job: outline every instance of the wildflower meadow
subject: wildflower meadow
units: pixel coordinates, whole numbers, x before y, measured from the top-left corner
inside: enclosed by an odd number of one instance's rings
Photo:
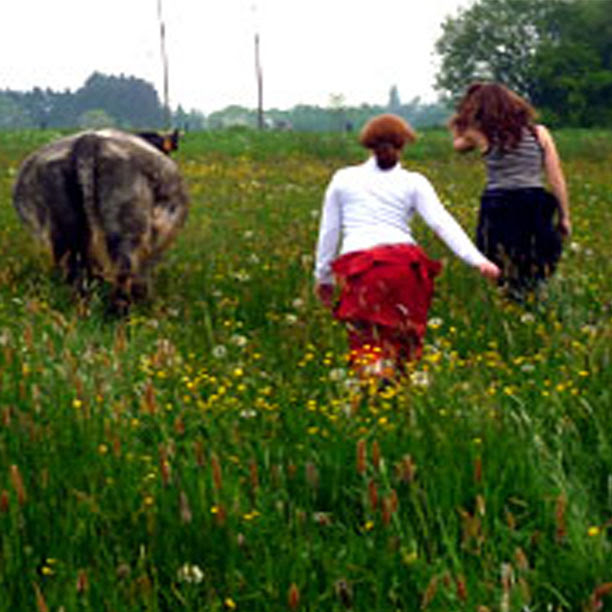
[[[19,221],[11,204],[11,189],[20,163],[29,152],[60,135],[52,132],[4,132],[0,142],[0,611],[296,611],[595,611],[612,607],[612,143],[610,132],[576,131],[556,133],[571,196],[574,233],[566,242],[559,270],[541,295],[522,304],[511,303],[458,259],[422,224],[416,224],[417,240],[444,265],[430,314],[424,354],[399,384],[383,388],[355,378],[348,368],[344,331],[313,296],[313,257],[323,192],[335,168],[365,159],[355,134],[304,134],[238,130],[186,134],[175,157],[188,185],[192,204],[187,224],[154,272],[154,296],[122,320],[106,315],[107,286],[96,287],[88,301],[77,300]],[[404,153],[404,166],[424,173],[465,229],[473,235],[484,172],[478,155],[455,155],[446,131],[427,131]]]

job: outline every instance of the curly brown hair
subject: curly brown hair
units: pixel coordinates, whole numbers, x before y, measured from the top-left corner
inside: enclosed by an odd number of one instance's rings
[[[521,139],[524,127],[533,132],[536,113],[533,107],[524,99],[503,85],[497,83],[477,82],[470,85],[458,105],[456,114],[451,120],[451,126],[460,133],[469,128],[476,129],[485,135],[490,148],[495,147],[502,150],[506,150],[516,147]]]

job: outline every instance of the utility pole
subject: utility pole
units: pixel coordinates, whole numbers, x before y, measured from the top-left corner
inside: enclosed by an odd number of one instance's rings
[[[263,113],[263,77],[260,59],[259,48],[259,34],[255,33],[255,62],[257,83],[258,95],[257,120],[258,124],[258,129],[262,130],[264,128]]]
[[[158,18],[160,29],[160,44],[163,73],[163,98],[164,120],[164,125],[165,129],[170,129],[171,125],[169,98],[169,75],[168,58],[166,50],[166,45],[165,26],[162,14],[162,0],[158,0],[157,5]]]
[[[257,12],[257,5],[255,2],[251,5],[251,9],[253,16],[253,21],[255,34],[254,35],[255,67],[257,86],[257,124],[259,130],[263,130],[264,126],[263,103],[263,75],[260,57],[260,47],[259,26]]]

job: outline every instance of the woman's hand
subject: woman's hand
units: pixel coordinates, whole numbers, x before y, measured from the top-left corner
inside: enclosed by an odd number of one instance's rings
[[[482,276],[490,280],[497,280],[501,274],[499,267],[494,263],[488,260],[485,261],[477,266],[477,267]]]
[[[316,296],[324,306],[331,309],[333,304],[334,284],[320,283],[317,282],[315,285],[314,292]]]
[[[571,222],[568,216],[561,216],[558,223],[558,229],[562,237],[563,238],[567,238],[571,235],[572,229]]]

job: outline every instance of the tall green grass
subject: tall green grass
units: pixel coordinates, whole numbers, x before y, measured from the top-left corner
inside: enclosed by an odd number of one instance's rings
[[[31,241],[12,210],[10,191],[21,158],[56,135],[48,133],[0,134],[0,610],[412,610],[595,610],[606,604],[612,578],[609,530],[612,518],[611,367],[612,328],[610,134],[566,131],[557,135],[571,191],[575,232],[545,296],[522,307],[510,304],[456,259],[421,225],[416,232],[423,246],[446,265],[433,304],[424,357],[400,386],[382,391],[354,380],[347,368],[344,334],[312,296],[312,260],[322,194],[334,168],[363,159],[354,135],[235,132],[187,134],[177,157],[191,194],[192,207],[187,225],[155,272],[155,296],[122,321],[105,317],[105,287],[98,288],[87,305],[77,304],[51,268],[48,256]],[[454,215],[471,231],[483,178],[478,156],[456,157],[445,132],[428,132],[405,154],[405,165],[427,174]]]

